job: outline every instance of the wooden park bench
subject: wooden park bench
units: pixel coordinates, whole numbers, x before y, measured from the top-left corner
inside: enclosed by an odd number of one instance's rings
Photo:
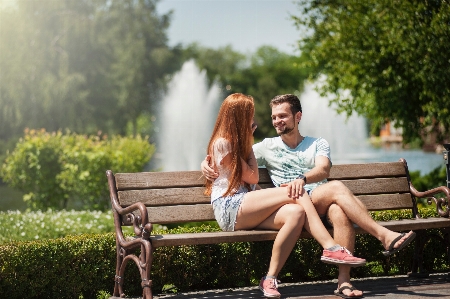
[[[130,260],[136,262],[141,274],[144,299],[153,298],[151,287],[151,270],[154,249],[163,246],[171,246],[263,241],[274,240],[278,231],[258,230],[227,232],[211,232],[155,235],[152,231],[153,224],[164,224],[215,220],[209,197],[203,195],[204,187],[204,179],[199,171],[120,173],[113,174],[109,169],[107,174],[116,232],[117,260],[113,298],[124,296],[123,287],[125,267]],[[367,207],[369,211],[410,209],[412,219],[378,222],[383,226],[395,231],[406,231],[413,230],[417,233],[415,258],[412,269],[413,273],[420,272],[423,249],[426,238],[422,237],[425,230],[435,228],[450,228],[448,204],[450,197],[450,189],[443,186],[423,192],[417,191],[411,184],[406,161],[400,158],[400,162],[334,165],[331,170],[329,180],[341,180]],[[438,217],[422,218],[418,215],[417,198],[428,198],[428,203],[436,203]],[[260,169],[260,186],[263,188],[274,187],[266,169]],[[122,226],[134,226],[135,238],[128,240],[123,236]],[[303,232],[300,238],[311,238],[307,232]],[[445,198],[435,198],[437,193],[443,193]],[[365,233],[362,229],[356,227],[357,234]],[[141,248],[139,257],[133,252]]]

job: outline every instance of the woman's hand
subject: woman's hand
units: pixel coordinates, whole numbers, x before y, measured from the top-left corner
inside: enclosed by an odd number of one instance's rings
[[[214,169],[210,166],[211,156],[209,155],[207,155],[203,161],[201,163],[201,170],[203,175],[210,181],[214,181],[219,175],[218,173],[214,171]]]

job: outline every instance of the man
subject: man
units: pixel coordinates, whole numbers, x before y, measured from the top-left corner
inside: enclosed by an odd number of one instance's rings
[[[414,239],[415,233],[411,231],[405,235],[391,231],[379,225],[372,219],[363,203],[340,181],[326,181],[331,169],[330,151],[328,142],[321,138],[315,138],[301,135],[298,126],[302,116],[302,108],[298,97],[290,94],[275,96],[270,103],[272,110],[272,123],[279,137],[267,138],[261,142],[254,144],[253,149],[259,166],[265,166],[275,186],[286,187],[289,197],[298,197],[301,193],[307,191],[318,213],[328,228],[334,227],[334,237],[335,241],[353,252],[355,239],[354,223],[381,241],[386,250],[382,254],[389,256],[405,247]],[[350,282],[350,266],[339,265],[338,287],[334,294],[345,298],[355,298],[362,297],[363,292],[353,287]],[[217,175],[208,165],[208,156],[201,164],[203,174],[210,180],[216,179]]]

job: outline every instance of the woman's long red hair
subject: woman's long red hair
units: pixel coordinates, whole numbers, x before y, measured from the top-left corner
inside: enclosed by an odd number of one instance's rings
[[[253,97],[239,93],[235,93],[228,96],[224,101],[221,106],[208,146],[207,154],[213,158],[213,145],[215,140],[221,137],[229,141],[231,148],[232,161],[230,167],[229,187],[223,196],[232,195],[233,190],[238,189],[242,182],[242,167],[241,158],[246,162],[252,149],[253,141],[253,136],[250,124],[254,114],[254,102]],[[206,179],[206,185],[205,195],[211,195],[212,182]]]

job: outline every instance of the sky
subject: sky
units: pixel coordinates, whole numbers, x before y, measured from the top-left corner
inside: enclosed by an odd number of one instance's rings
[[[203,46],[216,49],[230,44],[233,49],[242,53],[249,53],[253,52],[262,45],[271,45],[288,54],[298,54],[295,44],[301,35],[290,18],[290,14],[299,15],[299,10],[293,0],[161,0],[157,5],[158,13],[166,13],[173,9],[172,21],[168,30],[169,45],[173,46],[180,43],[186,45],[193,42],[197,42]]]

